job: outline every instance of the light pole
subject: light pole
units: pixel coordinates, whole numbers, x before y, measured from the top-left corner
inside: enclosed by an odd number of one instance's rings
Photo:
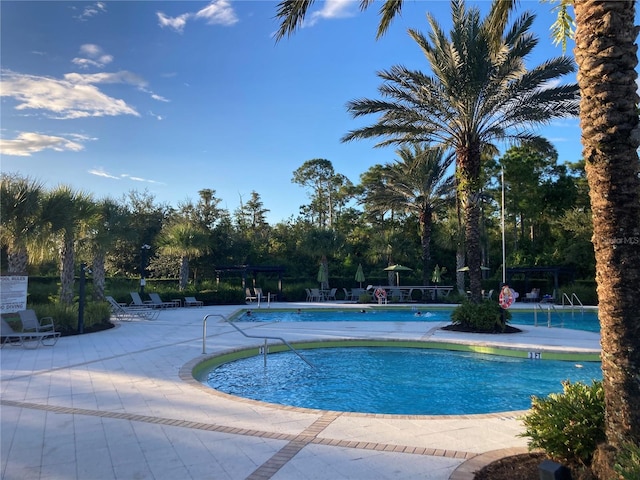
[[[141,270],[140,289],[139,291],[140,295],[144,294],[144,288],[146,284],[145,275],[147,259],[148,252],[151,246],[147,244],[143,244],[141,247]]]
[[[505,195],[504,172],[504,168],[502,165],[501,170],[501,204],[501,222],[502,244],[502,283],[505,284],[506,282],[506,260],[505,237]]]

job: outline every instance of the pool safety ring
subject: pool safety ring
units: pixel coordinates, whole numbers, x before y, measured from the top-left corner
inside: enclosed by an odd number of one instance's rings
[[[499,295],[499,302],[500,306],[504,309],[508,309],[512,305],[514,301],[514,296],[512,290],[508,286],[504,286],[501,291]]]
[[[387,295],[387,293],[385,289],[379,287],[379,288],[376,289],[374,293],[375,297],[380,300],[386,299]]]

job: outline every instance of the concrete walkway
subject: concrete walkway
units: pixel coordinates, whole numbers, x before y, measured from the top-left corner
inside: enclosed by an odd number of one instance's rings
[[[1,445],[1,478],[6,480],[199,479],[309,480],[314,479],[439,479],[471,480],[473,471],[494,458],[526,450],[526,440],[517,436],[522,428],[517,418],[523,412],[462,416],[419,416],[358,414],[280,407],[218,393],[192,379],[191,368],[212,354],[260,344],[260,340],[244,338],[217,315],[230,316],[241,308],[237,306],[167,309],[156,320],[121,322],[108,331],[59,339],[57,345],[30,350],[9,346],[1,350]],[[252,334],[285,337],[288,341],[354,338],[420,340],[488,344],[486,336],[439,331],[439,324],[415,322],[324,322],[320,323],[276,323],[247,325]],[[491,344],[531,350],[599,352],[598,334],[557,329],[526,327],[523,334],[490,336]],[[212,314],[207,323],[206,356],[203,352],[203,316]],[[303,308],[328,304],[272,304],[276,307]]]

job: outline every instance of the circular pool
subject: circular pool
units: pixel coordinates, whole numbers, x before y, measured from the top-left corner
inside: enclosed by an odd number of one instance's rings
[[[561,391],[563,380],[590,382],[601,377],[600,363],[592,361],[566,361],[517,358],[511,356],[482,354],[469,351],[452,351],[429,348],[410,348],[398,346],[306,348],[299,352],[315,367],[311,367],[290,351],[269,354],[265,363],[264,355],[256,355],[257,349],[250,351],[253,356],[230,361],[209,369],[199,376],[206,384],[217,390],[233,395],[276,404],[326,410],[383,414],[435,415],[477,414],[530,409],[532,395],[542,396]]]

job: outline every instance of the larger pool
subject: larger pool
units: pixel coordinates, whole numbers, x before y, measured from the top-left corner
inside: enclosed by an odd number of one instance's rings
[[[447,309],[412,308],[400,309],[381,309],[375,308],[335,309],[310,310],[306,309],[274,311],[267,309],[251,309],[251,315],[243,314],[235,321],[278,322],[374,321],[397,322],[450,322],[453,308]],[[552,327],[560,327],[597,332],[600,330],[597,312],[593,310],[577,311],[542,308],[530,311],[512,310],[510,324],[517,325],[537,325],[547,327],[550,321]]]
[[[242,359],[223,364],[208,373],[206,383],[213,388],[237,396],[283,405],[326,410],[386,414],[405,414],[428,415],[489,413],[530,409],[532,395],[542,396],[561,391],[563,380],[590,382],[601,377],[600,363],[525,359],[494,355],[419,348],[389,347],[342,347],[307,350],[300,352],[317,368],[311,368],[291,352],[269,354],[265,367],[263,355]]]

